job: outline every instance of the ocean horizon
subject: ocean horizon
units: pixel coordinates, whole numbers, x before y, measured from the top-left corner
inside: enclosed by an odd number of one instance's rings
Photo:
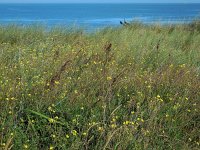
[[[104,27],[111,26],[115,27],[120,25],[120,21],[126,20],[127,21],[137,21],[149,24],[153,23],[168,24],[187,23],[199,18],[200,14],[200,3],[169,3],[171,4],[163,3],[125,3],[119,3],[115,4],[111,3],[97,3],[99,4],[91,3],[44,3],[40,4],[36,3],[29,4],[21,3],[17,4],[5,3],[0,3],[0,25],[15,24],[24,25],[37,24],[41,24],[49,26],[63,25],[66,26],[76,26],[91,29],[95,29]]]

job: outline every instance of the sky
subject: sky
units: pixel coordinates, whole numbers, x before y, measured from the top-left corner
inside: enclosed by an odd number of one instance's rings
[[[200,3],[200,0],[0,0],[0,3]]]

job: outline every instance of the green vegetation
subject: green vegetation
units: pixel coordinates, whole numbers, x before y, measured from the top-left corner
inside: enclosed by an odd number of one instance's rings
[[[26,149],[35,150],[64,149],[106,149],[120,150],[145,149],[200,149],[200,117],[199,113],[200,87],[200,24],[198,21],[190,24],[180,25],[145,25],[137,23],[116,28],[107,28],[89,34],[77,29],[55,28],[48,30],[41,26],[24,27],[14,25],[0,27],[0,142],[1,149],[11,149],[15,150]]]

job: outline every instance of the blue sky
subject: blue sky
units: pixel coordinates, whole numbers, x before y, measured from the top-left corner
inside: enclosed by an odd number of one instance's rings
[[[0,0],[0,3],[200,3],[200,0]]]

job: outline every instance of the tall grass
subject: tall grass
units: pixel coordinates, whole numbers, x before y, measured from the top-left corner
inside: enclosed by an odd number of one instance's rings
[[[48,30],[41,26],[23,27],[14,25],[6,26],[0,26],[0,128],[0,145],[2,149],[32,149],[120,149],[200,149],[200,119],[199,114],[200,82],[199,78],[200,68],[200,26],[198,21],[190,24],[180,25],[147,25],[135,23],[125,27],[107,28],[97,32],[89,33],[79,30],[73,30],[62,28],[55,28]]]

